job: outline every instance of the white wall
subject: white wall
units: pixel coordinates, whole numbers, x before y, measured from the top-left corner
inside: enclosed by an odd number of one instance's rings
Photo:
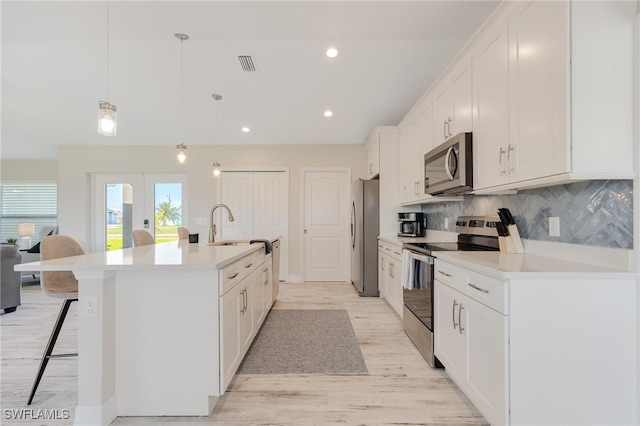
[[[0,163],[0,181],[5,182],[25,183],[30,182],[45,183],[56,182],[58,178],[58,160],[2,160]]]
[[[183,172],[188,174],[188,219],[185,225],[193,232],[208,236],[208,226],[195,226],[196,217],[207,217],[211,208],[216,202],[217,181],[212,176],[212,163],[218,161],[224,167],[254,167],[263,169],[267,167],[288,168],[290,172],[289,275],[302,275],[300,240],[302,228],[301,198],[303,186],[301,180],[301,167],[351,167],[353,180],[365,176],[365,145],[264,145],[222,146],[188,146],[186,164],[177,164],[175,146],[124,146],[120,145],[86,146],[61,146],[59,151],[58,174],[58,221],[61,233],[74,237],[88,252],[90,247],[91,224],[90,175],[97,172],[112,173],[123,172],[154,173]]]

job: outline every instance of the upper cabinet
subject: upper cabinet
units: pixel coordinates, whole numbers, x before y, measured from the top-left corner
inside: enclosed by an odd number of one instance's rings
[[[571,2],[528,1],[524,2],[505,2],[480,31],[472,44],[474,95],[473,131],[475,159],[474,189],[484,192],[542,186],[584,179],[633,178],[633,91],[628,88],[633,86],[633,24],[636,7],[630,2]]]
[[[366,175],[366,179],[370,179],[374,178],[378,176],[380,172],[380,129],[375,127],[367,140],[365,145],[366,147],[366,158],[367,162]]]
[[[415,204],[430,197],[424,193],[424,154],[434,147],[433,138],[433,104],[430,97],[420,103],[418,108],[414,109],[401,123],[399,159],[400,183],[400,203]]]
[[[486,26],[481,38],[477,40],[477,46],[473,55],[474,81],[473,142],[474,164],[474,188],[499,185],[509,182],[510,161],[513,154],[514,146],[510,143],[508,135],[509,105],[508,75],[509,65],[508,36],[508,25],[506,21],[501,21]]]
[[[444,83],[438,86],[434,90],[433,139],[433,147],[437,146],[441,144],[451,137],[459,133],[472,131],[472,71],[470,54],[458,61],[446,78]]]

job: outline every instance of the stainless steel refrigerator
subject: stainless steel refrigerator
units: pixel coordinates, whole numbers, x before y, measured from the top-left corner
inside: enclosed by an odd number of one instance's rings
[[[378,266],[377,239],[379,232],[379,180],[367,180],[359,179],[353,182],[352,191],[351,222],[351,280],[360,296],[379,296],[378,285]]]

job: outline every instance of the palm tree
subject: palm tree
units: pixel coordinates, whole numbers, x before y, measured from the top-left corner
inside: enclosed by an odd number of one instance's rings
[[[181,219],[181,215],[180,211],[181,207],[173,206],[171,200],[170,195],[168,195],[168,201],[159,201],[155,208],[155,223],[158,225],[165,226],[169,223],[174,224],[180,224]]]

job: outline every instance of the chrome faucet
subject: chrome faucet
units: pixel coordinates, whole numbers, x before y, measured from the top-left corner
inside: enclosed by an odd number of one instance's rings
[[[221,207],[225,208],[228,212],[228,218],[230,222],[234,222],[234,217],[229,207],[225,204],[217,204],[211,209],[210,214],[210,227],[209,238],[208,242],[211,243],[215,242],[216,228],[214,221],[214,213],[217,208]]]

